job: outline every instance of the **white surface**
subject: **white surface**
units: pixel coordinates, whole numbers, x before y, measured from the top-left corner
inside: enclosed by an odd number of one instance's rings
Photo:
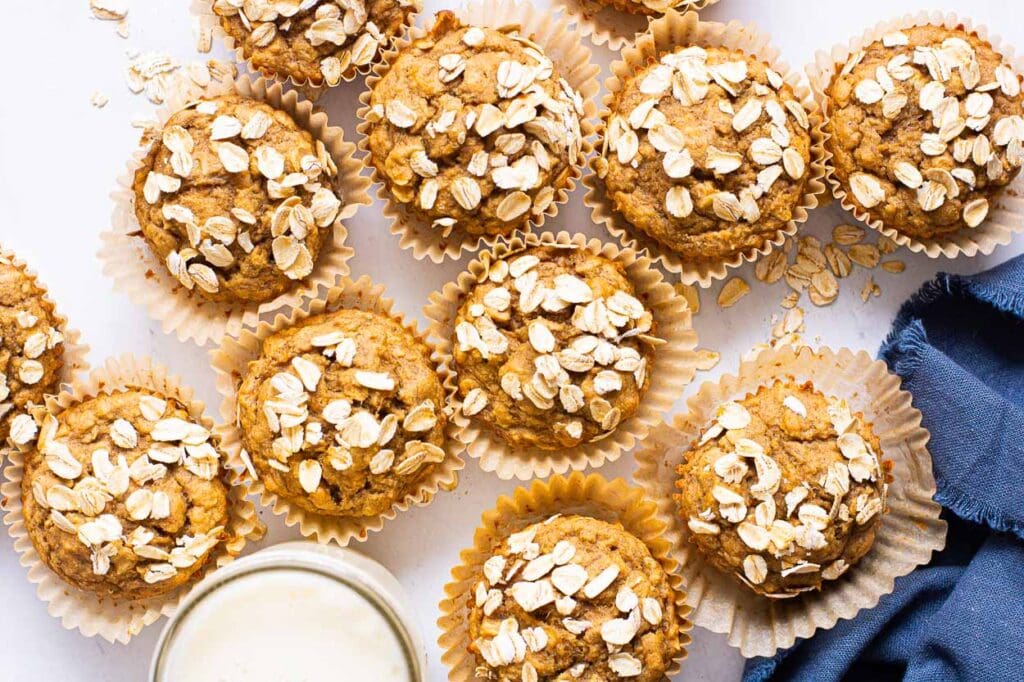
[[[217,400],[206,350],[177,342],[125,298],[113,293],[94,256],[111,210],[108,194],[139,136],[127,123],[137,116],[148,116],[152,105],[127,90],[122,80],[126,47],[167,52],[185,61],[198,60],[186,0],[130,0],[130,39],[116,37],[114,23],[91,20],[85,0],[34,0],[30,2],[4,2],[5,39],[0,44],[0,62],[7,64],[5,88],[0,96],[0,241],[36,268],[59,305],[92,347],[92,363],[125,351],[155,356],[196,388],[216,417]],[[0,575],[4,612],[0,622],[0,680],[142,681],[162,620],[123,647],[64,630],[37,600],[5,532],[0,540]],[[470,543],[481,512],[517,485],[485,474],[470,460],[454,493],[440,495],[430,507],[405,513],[361,547],[392,570],[412,595],[429,650],[432,681],[446,679],[436,645],[436,606],[459,551]],[[933,9],[937,4],[929,0],[723,0],[703,14],[707,19],[752,21],[771,34],[789,62],[802,68],[816,51],[843,42],[873,23],[915,9]],[[820,337],[821,343],[876,351],[901,301],[937,271],[977,272],[1024,250],[1024,238],[986,258],[934,261],[907,252],[898,254],[909,266],[902,276],[873,271],[883,296],[863,305],[858,294],[867,274],[861,270],[843,282],[841,298],[828,309],[808,309],[807,338]],[[378,207],[362,209],[348,228],[357,254],[352,263],[354,277],[366,273],[386,285],[401,311],[417,317],[429,293],[455,276],[465,264],[416,262],[385,229]],[[741,272],[755,290],[728,312],[715,308],[716,288],[702,296],[703,312],[694,320],[702,345],[722,352],[722,362],[713,372],[698,376],[697,383],[734,368],[742,351],[766,338],[786,286],[757,284],[750,267]],[[681,680],[736,680],[743,663],[721,636],[695,629]],[[1009,43],[1024,46],[1024,5],[1006,0],[974,0],[969,9],[974,19],[1002,33]],[[361,83],[357,81],[334,90],[320,100],[334,123],[354,135],[354,114]],[[604,230],[592,226],[578,190],[551,226],[605,237]],[[847,218],[837,205],[814,212],[807,231],[822,235]],[[271,531],[261,546],[300,536],[264,510]],[[630,456],[601,470],[606,476],[630,476],[633,466]],[[88,104],[94,89],[109,95],[110,103],[100,111]],[[453,6],[457,0],[429,0],[420,24],[440,6]],[[607,68],[612,53],[594,47],[594,61]],[[214,55],[226,56],[219,45]]]

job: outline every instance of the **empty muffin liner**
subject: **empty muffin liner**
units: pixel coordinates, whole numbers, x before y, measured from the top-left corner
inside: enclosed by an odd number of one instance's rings
[[[833,195],[847,211],[859,220],[915,253],[924,252],[929,258],[989,255],[999,246],[1008,244],[1014,235],[1024,230],[1024,173],[1019,174],[1015,180],[992,199],[989,214],[981,225],[938,238],[920,239],[902,233],[871,217],[869,213],[855,205],[835,174],[832,153],[825,148],[826,179]],[[877,24],[847,44],[834,46],[830,52],[818,51],[813,62],[807,66],[807,74],[826,124],[830,113],[830,101],[826,93],[835,75],[840,72],[853,54],[879,40],[887,33],[918,26],[933,25],[975,33],[990,44],[1017,73],[1024,73],[1024,58],[1016,57],[1012,46],[1006,45],[984,25],[977,25],[970,19],[951,12],[923,11]],[[823,127],[826,143],[832,135]]]
[[[735,21],[725,24],[700,20],[695,12],[680,13],[671,11],[652,22],[646,33],[637,36],[636,43],[623,49],[620,59],[611,65],[612,76],[605,81],[606,92],[598,128],[598,153],[590,159],[591,172],[582,183],[588,188],[583,201],[591,210],[593,222],[604,225],[614,237],[630,248],[648,253],[670,272],[677,274],[683,283],[709,287],[713,281],[724,279],[730,270],[767,255],[797,232],[826,191],[823,179],[825,174],[822,123],[813,95],[799,74],[780,59],[780,52],[756,26]],[[803,105],[810,119],[811,158],[806,171],[809,175],[805,194],[794,211],[793,218],[759,247],[735,254],[726,261],[689,262],[630,224],[614,207],[607,193],[605,184],[596,171],[605,128],[616,95],[623,89],[625,81],[640,68],[679,47],[693,45],[738,50],[767,64],[781,75]]]
[[[606,3],[601,0],[553,0],[553,6],[563,10],[575,20],[581,33],[589,36],[594,45],[606,45],[608,49],[615,51],[632,42],[637,34],[646,30],[649,22],[662,12],[654,12],[650,14],[635,14],[612,7],[610,3],[614,1],[627,2],[632,0],[610,0]],[[676,6],[672,8],[676,11],[698,11],[715,4],[719,0],[675,0]]]
[[[265,77],[289,83],[298,88],[308,97],[314,101],[326,90],[332,87],[326,83],[317,85],[304,78],[296,79],[291,75],[284,76],[268,69],[261,69],[253,64],[252,60],[245,57],[244,47],[236,43],[235,39],[222,28],[220,18],[214,11],[214,0],[192,0],[189,8],[199,31],[209,31],[214,38],[220,41],[232,52],[237,63],[246,65],[249,72],[254,74],[262,73]],[[379,62],[390,41],[379,47],[370,62],[360,66],[351,65],[341,73],[341,82],[348,83],[369,72],[373,65]],[[422,0],[414,0],[415,4],[414,11],[410,12],[406,20],[405,29],[411,26],[422,9]]]
[[[343,547],[352,541],[365,541],[369,533],[381,530],[387,521],[412,507],[427,506],[440,490],[451,491],[458,485],[458,473],[465,465],[460,455],[463,446],[453,437],[455,425],[449,420],[446,431],[446,458],[421,479],[415,492],[394,503],[388,512],[374,517],[347,517],[313,513],[290,504],[288,500],[267,490],[258,478],[254,478],[252,468],[243,457],[243,437],[238,418],[237,391],[248,370],[249,363],[259,357],[264,339],[311,316],[344,308],[352,308],[385,315],[396,321],[431,349],[440,378],[447,391],[446,367],[439,363],[435,348],[417,328],[415,322],[407,322],[401,314],[393,309],[393,300],[384,296],[384,288],[364,276],[356,281],[345,279],[311,302],[306,309],[295,308],[279,314],[270,322],[264,321],[254,330],[245,330],[238,339],[226,337],[220,347],[211,354],[218,392],[223,398],[220,409],[222,421],[217,428],[222,447],[235,467],[241,469],[253,492],[258,493],[262,504],[283,518],[288,527],[297,525],[302,535],[322,543],[334,542]]]
[[[184,288],[169,272],[142,237],[134,209],[133,181],[136,170],[142,166],[147,150],[142,147],[134,153],[112,196],[114,204],[111,227],[102,233],[99,257],[105,275],[112,279],[115,290],[125,293],[133,302],[146,308],[150,317],[160,321],[164,333],[174,333],[180,341],[193,341],[197,344],[218,343],[225,334],[238,335],[242,329],[255,327],[261,315],[300,305],[304,298],[315,296],[319,286],[331,286],[337,276],[347,276],[353,250],[346,244],[347,232],[345,224],[356,212],[360,205],[370,205],[369,179],[361,175],[363,164],[354,157],[355,145],[345,141],[342,128],[330,126],[325,113],[314,110],[312,103],[299,97],[295,91],[285,91],[280,84],[261,78],[254,80],[243,76],[232,82],[215,81],[203,91],[182,82],[156,113],[161,126],[176,112],[200,96],[216,96],[232,93],[262,101],[291,115],[299,127],[308,131],[324,144],[339,170],[333,184],[343,203],[329,238],[325,239],[312,273],[303,280],[295,282],[292,289],[265,303],[223,303],[208,301]]]
[[[509,496],[499,497],[494,508],[484,512],[470,547],[460,552],[459,563],[451,570],[451,580],[444,588],[444,598],[439,605],[440,615],[437,625],[441,633],[437,641],[443,652],[441,659],[449,668],[448,679],[452,682],[469,682],[478,679],[475,674],[476,658],[468,649],[471,642],[468,627],[469,603],[475,585],[483,576],[483,564],[510,534],[557,514],[582,515],[621,525],[624,530],[643,541],[664,570],[675,593],[681,649],[664,679],[679,672],[691,640],[688,634],[693,625],[687,618],[690,611],[676,560],[672,557],[670,541],[663,535],[666,526],[657,517],[654,503],[620,477],[610,481],[599,475],[575,472],[568,476],[555,476],[546,481],[534,481],[530,487],[519,487]]]
[[[16,451],[10,454],[10,460],[4,472],[6,480],[0,488],[6,510],[4,522],[20,556],[20,563],[28,569],[28,581],[37,585],[37,595],[52,616],[59,618],[66,629],[77,629],[86,637],[99,636],[111,642],[127,643],[145,627],[162,617],[174,613],[184,596],[203,575],[230,562],[242,552],[247,542],[259,540],[266,530],[257,516],[255,506],[246,499],[248,488],[229,467],[226,461],[222,462],[225,483],[229,485],[229,519],[225,530],[226,538],[217,546],[207,563],[190,582],[165,595],[138,601],[120,601],[95,595],[66,583],[44,564],[34,548],[24,521],[21,494],[24,454]],[[132,389],[144,389],[178,400],[198,423],[213,432],[213,421],[204,414],[205,405],[194,397],[193,389],[181,384],[181,380],[150,358],[125,355],[111,359],[60,393],[47,399],[47,410],[54,414],[101,394],[109,394]]]
[[[641,440],[671,407],[694,377],[700,359],[696,353],[697,335],[691,326],[691,313],[686,302],[663,277],[649,259],[633,251],[583,235],[561,232],[538,235],[517,233],[513,238],[502,238],[489,250],[482,253],[455,280],[432,294],[424,312],[429,321],[429,331],[444,359],[447,386],[451,395],[456,438],[466,446],[469,456],[478,459],[482,469],[495,472],[499,478],[524,480],[593,467],[615,460]],[[548,451],[537,448],[513,448],[484,424],[462,415],[453,350],[454,325],[459,309],[489,263],[530,247],[540,245],[574,247],[611,259],[623,265],[639,299],[651,310],[657,325],[655,335],[668,342],[657,347],[650,369],[650,385],[635,414],[621,423],[608,437],[568,449]]]
[[[672,555],[680,564],[694,623],[711,631],[727,635],[729,644],[738,648],[744,657],[768,656],[839,622],[875,606],[881,597],[894,591],[894,580],[929,562],[932,554],[945,546],[946,523],[939,518],[941,507],[934,499],[936,488],[928,446],[929,432],[921,426],[921,413],[913,407],[911,395],[900,388],[900,378],[864,352],[785,346],[765,351],[740,365],[737,375],[724,375],[717,383],[707,382],[687,402],[688,411],[656,429],[636,456],[638,467],[633,478],[658,505],[657,517],[667,525],[666,538],[673,544]],[[847,399],[853,412],[863,412],[881,441],[883,458],[893,463],[887,501],[888,508],[869,552],[840,579],[828,582],[822,590],[783,600],[763,598],[707,563],[689,539],[689,530],[674,498],[677,467],[692,444],[712,421],[720,403],[741,399],[778,379],[810,381],[824,394]]]
[[[475,0],[453,10],[464,24],[499,28],[518,25],[520,34],[536,42],[553,62],[557,71],[584,99],[584,113],[580,118],[582,140],[580,153],[574,164],[565,187],[556,191],[555,199],[543,214],[531,217],[526,230],[540,229],[547,218],[554,218],[561,205],[565,203],[582,175],[587,156],[593,151],[593,118],[595,110],[594,99],[599,89],[597,75],[601,68],[591,62],[591,52],[584,44],[583,38],[566,17],[517,0],[494,0],[488,3]],[[412,27],[401,39],[397,40],[366,78],[366,89],[360,96],[360,107],[357,112],[360,122],[356,130],[362,135],[358,146],[371,170],[373,181],[377,183],[377,196],[384,202],[383,213],[390,223],[390,232],[400,237],[399,247],[410,250],[417,261],[427,258],[436,263],[460,258],[463,251],[475,251],[483,245],[491,246],[500,236],[472,235],[456,226],[447,237],[436,227],[412,214],[403,204],[392,197],[380,172],[372,166],[368,137],[372,125],[368,119],[370,96],[374,86],[387,74],[401,50],[428,33],[424,28]]]

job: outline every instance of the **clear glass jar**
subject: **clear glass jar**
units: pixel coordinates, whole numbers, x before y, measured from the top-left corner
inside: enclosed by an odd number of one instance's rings
[[[408,599],[395,577],[380,564],[352,550],[299,541],[276,545],[238,560],[208,575],[188,594],[165,627],[157,643],[150,669],[149,682],[180,682],[185,679],[245,679],[250,682],[265,679],[378,679],[399,682],[427,682],[426,654]],[[320,665],[324,672],[313,672]],[[307,677],[297,674],[305,669]]]

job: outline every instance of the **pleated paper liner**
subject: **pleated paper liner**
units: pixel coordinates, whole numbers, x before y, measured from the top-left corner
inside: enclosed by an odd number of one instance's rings
[[[593,151],[593,117],[596,110],[594,100],[599,89],[597,77],[601,67],[591,63],[591,51],[585,46],[583,37],[565,16],[552,13],[525,1],[511,0],[480,1],[474,0],[453,11],[463,23],[496,28],[519,26],[520,34],[536,42],[553,62],[556,70],[584,99],[585,109],[580,119],[582,141],[580,155],[575,161],[566,186],[556,192],[555,198],[545,212],[531,217],[526,230],[540,229],[547,219],[556,217],[560,205],[565,204],[582,175],[587,156]],[[370,95],[373,88],[388,72],[400,51],[427,33],[422,27],[412,27],[408,33],[394,43],[366,79],[367,88],[360,96],[360,107],[357,112],[360,122],[356,130],[362,135],[358,146],[372,170],[373,181],[377,183],[377,195],[384,203],[383,211],[390,224],[390,233],[400,236],[400,248],[410,249],[417,260],[428,258],[435,263],[461,258],[463,251],[473,251],[496,242],[498,236],[471,235],[456,225],[447,237],[439,229],[411,214],[406,207],[391,196],[378,170],[372,168],[367,137],[372,125],[368,120]]]
[[[291,75],[284,76],[269,69],[261,69],[253,64],[251,59],[246,58],[243,46],[238,44],[221,26],[220,18],[213,10],[214,0],[191,0],[189,9],[199,30],[211,32],[212,37],[220,41],[233,53],[235,61],[240,64],[245,64],[249,72],[255,74],[260,73],[267,78],[289,83],[300,90],[306,96],[315,101],[324,91],[332,87],[325,82],[319,85],[313,83],[306,78],[296,79]],[[380,61],[383,52],[396,37],[392,37],[379,46],[370,62],[359,66],[351,64],[341,73],[341,82],[350,83],[359,76],[367,74],[373,66]],[[414,0],[415,6],[406,19],[405,30],[412,25],[422,8],[422,0]]]
[[[553,6],[563,10],[575,20],[581,33],[588,36],[595,45],[606,45],[609,50],[618,51],[624,46],[631,43],[637,34],[645,31],[650,21],[666,10],[648,10],[649,13],[632,13],[625,9],[619,9],[616,5],[626,5],[635,4],[633,0],[610,0],[606,3],[599,0],[553,0]],[[665,8],[677,11],[698,11],[715,4],[719,0],[667,0],[662,4],[675,6]]]
[[[678,275],[683,283],[709,287],[713,281],[726,278],[730,270],[767,255],[797,232],[826,191],[823,179],[825,173],[822,123],[813,95],[798,72],[793,71],[780,58],[780,51],[770,43],[770,38],[752,24],[744,25],[737,21],[725,24],[700,20],[695,12],[680,13],[672,11],[651,22],[648,31],[636,37],[636,43],[623,49],[620,59],[611,65],[612,76],[605,81],[606,92],[598,128],[598,153],[590,159],[591,172],[583,180],[587,189],[583,202],[591,209],[594,222],[605,226],[612,235],[626,246],[638,251],[646,251],[670,272]],[[627,79],[639,68],[679,47],[692,45],[739,50],[767,64],[785,79],[810,116],[811,158],[806,171],[809,175],[806,191],[789,222],[757,248],[748,249],[720,262],[689,262],[633,226],[615,209],[608,196],[605,184],[595,171],[606,124],[615,98]]]
[[[473,539],[473,545],[460,553],[459,564],[451,570],[451,580],[444,588],[444,599],[439,603],[440,616],[436,623],[441,633],[437,641],[443,652],[442,660],[449,668],[448,679],[452,682],[470,682],[475,680],[476,657],[467,649],[471,643],[468,628],[469,600],[475,585],[483,575],[483,564],[510,534],[557,514],[588,516],[621,526],[644,543],[664,569],[676,594],[676,610],[679,623],[681,651],[665,677],[678,674],[691,640],[688,634],[693,625],[687,618],[690,611],[676,560],[670,555],[671,544],[663,534],[666,526],[657,518],[655,504],[621,478],[610,481],[599,475],[574,472],[569,477],[555,476],[546,481],[534,481],[529,488],[519,486],[511,496],[500,496],[494,508],[484,512]]]
[[[876,605],[881,597],[894,591],[894,580],[929,562],[932,554],[945,546],[946,523],[939,518],[941,508],[933,498],[936,490],[928,444],[929,434],[921,425],[921,413],[913,407],[911,394],[901,389],[899,377],[890,373],[883,362],[871,359],[865,352],[781,346],[742,363],[736,375],[725,375],[716,383],[707,382],[687,401],[688,412],[657,428],[636,456],[638,464],[634,479],[658,505],[658,518],[668,526],[665,534],[673,546],[673,557],[680,563],[695,624],[728,637],[728,642],[746,657],[767,656],[815,634]],[[887,501],[888,507],[870,552],[838,580],[827,582],[823,590],[784,600],[762,598],[706,562],[689,539],[689,531],[672,496],[677,492],[675,470],[690,446],[714,418],[716,408],[723,402],[741,399],[780,378],[813,382],[816,389],[827,395],[847,399],[853,412],[863,412],[882,444],[882,458],[894,463]]]
[[[915,253],[924,252],[929,258],[989,255],[999,246],[1008,244],[1014,235],[1024,230],[1024,174],[1020,174],[1016,179],[991,201],[990,211],[985,221],[977,227],[963,229],[953,234],[931,239],[920,239],[898,232],[855,205],[836,176],[832,162],[833,154],[825,148],[826,179],[833,195],[847,211],[859,220]],[[991,34],[986,26],[974,24],[971,19],[952,13],[922,11],[879,23],[845,45],[836,45],[830,52],[818,51],[812,64],[807,66],[807,74],[826,123],[829,116],[829,99],[825,93],[836,74],[840,72],[853,54],[881,38],[887,33],[918,26],[933,25],[954,29],[960,28],[988,42],[1018,74],[1024,72],[1024,58],[1015,57],[1013,47],[1003,44],[999,37]],[[832,137],[824,127],[825,143]]]
[[[496,473],[503,480],[515,478],[522,480],[591,467],[614,461],[640,441],[671,407],[694,377],[698,364],[696,332],[691,328],[691,313],[686,302],[662,276],[649,259],[633,251],[583,235],[562,232],[538,235],[517,233],[514,237],[500,239],[491,249],[480,254],[457,279],[432,294],[424,312],[429,321],[429,331],[443,357],[447,373],[446,384],[451,396],[456,438],[466,446],[469,456],[478,459],[482,469]],[[489,263],[538,244],[573,247],[611,259],[623,265],[639,299],[652,311],[657,326],[655,334],[668,342],[657,347],[650,371],[650,385],[635,414],[621,423],[611,435],[597,442],[585,443],[570,449],[548,451],[537,448],[513,448],[485,425],[462,414],[453,357],[454,324],[459,308]]]
[[[1,487],[6,509],[4,522],[20,556],[20,563],[28,569],[28,580],[37,586],[37,595],[52,616],[59,618],[66,629],[77,630],[86,637],[99,636],[110,642],[127,643],[145,627],[162,617],[172,614],[193,584],[216,567],[226,565],[242,552],[247,542],[260,539],[265,531],[253,504],[246,500],[248,489],[228,467],[226,460],[221,463],[225,483],[229,485],[229,518],[225,531],[226,537],[215,549],[206,566],[188,583],[166,595],[142,601],[124,601],[100,597],[64,582],[41,561],[32,543],[24,522],[21,494],[24,458],[22,452],[13,452],[4,473],[6,480]],[[54,414],[59,414],[70,407],[95,396],[134,389],[145,389],[177,400],[184,405],[193,419],[212,431],[214,422],[204,414],[204,403],[194,398],[193,389],[182,385],[180,379],[148,357],[137,357],[127,354],[107,361],[67,389],[47,400],[47,409]]]
[[[32,269],[13,252],[0,245],[0,262],[6,263],[19,270],[38,287],[45,292],[42,298],[43,305],[53,312],[58,329],[64,337],[63,365],[59,383],[54,392],[60,391],[60,387],[69,385],[73,382],[76,374],[88,371],[89,367],[87,356],[90,348],[81,341],[81,334],[77,329],[69,328],[67,317],[59,313],[57,305],[51,298],[49,291],[45,284],[39,280],[37,273]],[[0,448],[4,447],[4,443],[0,443]]]
[[[217,428],[222,446],[234,466],[241,469],[253,492],[258,493],[262,505],[271,508],[274,514],[284,517],[285,524],[290,527],[297,525],[302,535],[322,543],[334,542],[344,547],[352,541],[365,541],[369,533],[381,530],[386,522],[412,507],[427,506],[440,490],[451,491],[458,485],[458,473],[465,465],[460,455],[462,447],[453,437],[454,425],[449,421],[446,431],[446,458],[422,478],[415,493],[395,502],[387,513],[374,517],[346,517],[312,513],[292,505],[286,499],[267,490],[259,479],[253,480],[241,454],[244,448],[238,417],[237,391],[248,369],[249,363],[259,357],[263,342],[270,335],[314,315],[349,308],[382,314],[395,320],[434,351],[425,334],[418,331],[415,322],[407,322],[399,312],[393,310],[393,300],[384,296],[384,288],[364,276],[354,282],[349,279],[341,281],[321,296],[309,302],[308,309],[294,309],[277,315],[272,322],[262,321],[255,330],[245,330],[238,339],[226,337],[219,348],[212,352],[212,365],[216,375],[217,390],[223,398],[220,409],[222,421]],[[445,365],[439,365],[439,378],[447,386]],[[436,351],[432,361],[439,363]]]
[[[233,82],[214,81],[204,92],[184,85],[169,95],[157,114],[161,126],[176,112],[200,96],[214,96],[232,93],[262,101],[291,115],[298,125],[323,143],[339,169],[333,185],[344,202],[329,237],[325,239],[312,273],[303,280],[295,282],[292,290],[264,303],[221,303],[208,301],[181,286],[142,238],[134,209],[133,181],[135,172],[142,165],[146,149],[134,153],[112,196],[114,204],[111,228],[101,234],[102,245],[98,254],[105,274],[113,280],[115,290],[125,293],[135,303],[144,307],[152,318],[160,321],[164,333],[174,333],[178,339],[203,345],[209,341],[217,343],[227,334],[238,336],[243,328],[254,328],[261,315],[300,305],[304,298],[315,295],[318,287],[332,285],[336,277],[347,275],[353,250],[346,244],[347,231],[344,221],[351,219],[361,205],[370,205],[369,179],[361,175],[363,163],[354,158],[355,145],[345,141],[341,128],[330,126],[325,113],[314,110],[312,103],[298,97],[295,91],[285,91],[280,84],[261,78],[254,80],[243,75]]]

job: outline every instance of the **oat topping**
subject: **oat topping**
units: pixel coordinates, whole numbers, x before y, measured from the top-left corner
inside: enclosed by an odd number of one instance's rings
[[[559,74],[540,46],[513,30],[463,26],[451,12],[440,12],[430,33],[403,50],[384,77],[374,87],[367,117],[371,124],[369,143],[373,161],[395,199],[446,234],[457,226],[470,233],[507,234],[548,209],[557,190],[565,186],[573,166],[580,161],[581,147],[580,116],[584,114],[583,99]]]
[[[728,402],[719,407],[716,421],[707,429],[679,468],[679,501],[691,536],[710,561],[767,597],[784,598],[821,587],[821,581],[835,579],[867,552],[885,504],[885,470],[880,463],[878,442],[861,416],[853,414],[845,401],[825,397],[810,387],[778,382],[741,402]]]
[[[459,311],[454,330],[455,359],[464,414],[481,419],[512,444],[550,449],[603,439],[633,413],[646,387],[654,347],[663,342],[656,337],[652,313],[638,297],[620,265],[576,248],[534,247],[491,262]]]
[[[857,203],[877,219],[896,222],[892,226],[917,236],[930,237],[980,225],[987,217],[994,192],[1013,181],[1024,161],[1024,124],[1019,75],[1006,66],[988,44],[962,31],[926,26],[896,32],[852,55],[829,89],[836,110],[831,123],[839,177]],[[856,138],[847,135],[856,127]]]
[[[144,235],[182,286],[212,300],[269,300],[312,272],[317,255],[342,207],[332,183],[338,171],[324,144],[299,127],[288,115],[258,101],[231,95],[196,101],[169,119],[135,177],[136,211]]]
[[[471,648],[478,657],[477,677],[505,682],[545,679],[632,679],[644,682],[660,680],[679,648],[673,593],[645,545],[616,526],[586,517],[557,515],[509,536],[484,565],[483,575],[469,599]]]
[[[740,52],[692,46],[667,54],[632,77],[618,95],[607,123],[598,173],[604,178],[616,207],[629,221],[669,247],[694,260],[711,260],[762,242],[761,232],[772,232],[790,219],[807,179],[810,157],[809,116],[778,73]],[[740,227],[748,235],[736,243],[724,243],[735,239]]]

